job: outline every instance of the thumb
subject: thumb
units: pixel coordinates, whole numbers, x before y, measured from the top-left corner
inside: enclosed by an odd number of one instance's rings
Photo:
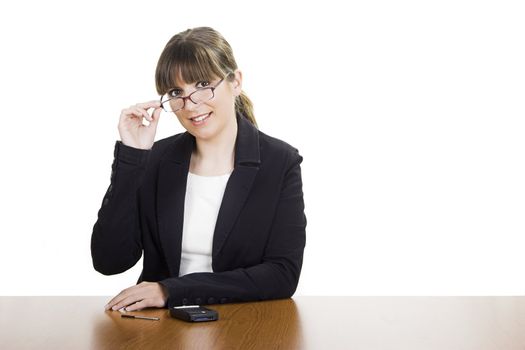
[[[153,113],[152,115],[152,119],[150,122],[150,126],[152,126],[155,128],[157,127],[159,119],[160,119],[160,115],[162,110],[162,108],[156,108]]]

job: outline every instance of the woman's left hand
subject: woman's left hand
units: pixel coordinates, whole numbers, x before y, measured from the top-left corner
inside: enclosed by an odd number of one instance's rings
[[[141,283],[123,290],[116,296],[105,306],[105,310],[118,310],[125,307],[125,311],[134,311],[149,307],[154,307],[161,308],[165,306],[168,298],[168,293],[164,286],[156,282],[141,282]]]

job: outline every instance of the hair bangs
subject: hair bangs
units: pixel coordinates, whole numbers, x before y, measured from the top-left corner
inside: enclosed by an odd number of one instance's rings
[[[163,94],[182,83],[191,83],[203,80],[210,81],[223,76],[226,73],[221,68],[216,57],[208,50],[204,47],[188,41],[182,40],[183,41],[173,42],[170,46],[166,48],[159,60],[156,74],[157,88],[158,94]]]

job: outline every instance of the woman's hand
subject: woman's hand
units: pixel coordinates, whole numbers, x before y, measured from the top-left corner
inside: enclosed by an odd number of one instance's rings
[[[140,149],[151,149],[153,145],[159,118],[162,109],[159,101],[155,100],[134,105],[122,110],[121,113],[118,128],[122,143],[128,146]],[[144,125],[143,121],[144,117],[149,123],[149,125]],[[150,116],[148,110],[154,108],[153,114]]]
[[[142,282],[139,284],[123,290],[116,296],[105,306],[105,310],[118,310],[124,307],[126,311],[134,311],[149,307],[154,307],[161,308],[165,306],[168,298],[168,294],[166,288],[158,282]]]

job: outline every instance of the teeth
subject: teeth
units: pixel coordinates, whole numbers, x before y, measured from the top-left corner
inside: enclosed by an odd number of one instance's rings
[[[193,118],[194,121],[199,122],[203,120],[209,116],[209,114],[208,114],[195,118]]]

